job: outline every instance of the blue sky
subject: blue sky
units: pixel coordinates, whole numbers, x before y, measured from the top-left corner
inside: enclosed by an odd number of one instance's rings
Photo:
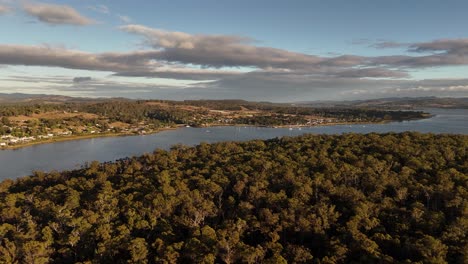
[[[135,98],[197,99],[208,98],[239,98],[251,100],[290,101],[305,100],[339,100],[403,96],[468,96],[468,30],[467,1],[346,1],[218,1],[131,1],[109,0],[33,1],[0,0],[0,93],[20,92],[58,94],[82,96],[119,96]]]

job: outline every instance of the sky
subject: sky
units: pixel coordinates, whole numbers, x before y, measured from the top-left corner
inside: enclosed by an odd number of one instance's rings
[[[0,0],[0,93],[19,93],[52,94],[87,97],[124,97],[128,98],[186,100],[191,99],[243,99],[253,101],[287,102],[325,100],[349,100],[391,97],[418,97],[423,96],[468,97],[468,27],[468,1],[400,0],[385,1],[375,0],[306,0],[302,1],[250,0],[225,1],[221,0],[153,0],[80,0],[60,1]]]

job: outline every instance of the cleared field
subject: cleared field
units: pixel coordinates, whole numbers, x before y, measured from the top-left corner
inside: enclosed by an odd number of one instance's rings
[[[112,127],[121,128],[125,128],[129,126],[130,125],[122,122],[112,122],[114,123],[110,123],[109,126]]]

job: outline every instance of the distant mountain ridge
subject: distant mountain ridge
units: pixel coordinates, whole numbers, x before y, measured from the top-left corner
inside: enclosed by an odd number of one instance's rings
[[[468,108],[468,97],[458,98],[427,97],[391,97],[389,98],[384,98],[363,100],[341,101],[307,101],[297,102],[296,105],[301,105],[313,107],[368,107],[401,108],[411,109],[418,108]]]
[[[74,97],[58,95],[42,94],[35,94],[13,93],[0,93],[0,104],[3,103],[53,103],[76,102],[97,101],[108,100],[112,98],[100,98],[78,97]]]
[[[20,102],[41,101],[67,101],[72,99],[72,97],[56,95],[38,94],[30,94],[14,93],[10,94],[4,93],[0,93],[0,102]]]
[[[345,107],[374,108],[376,107],[390,109],[403,109],[426,108],[468,108],[468,97],[457,98],[449,97],[446,98],[442,97],[391,97],[387,98],[360,100],[326,101],[303,101],[292,103],[292,104],[297,106],[318,107]],[[0,93],[0,104],[11,103],[54,103],[77,102],[99,101],[112,100],[132,100],[134,99],[122,98],[101,98],[79,97],[45,94],[4,93]],[[248,102],[243,100],[226,100],[229,101]],[[225,101],[223,100],[200,100],[203,101]]]

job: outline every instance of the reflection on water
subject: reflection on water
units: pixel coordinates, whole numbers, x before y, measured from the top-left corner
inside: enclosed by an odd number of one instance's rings
[[[425,110],[436,115],[429,119],[413,121],[397,122],[385,124],[349,125],[329,126],[302,128],[301,129],[248,127],[220,127],[200,128],[182,128],[177,130],[165,131],[154,135],[101,138],[97,138],[32,146],[16,150],[0,150],[0,179],[13,178],[31,174],[32,170],[41,170],[46,171],[78,168],[85,162],[94,160],[103,161],[110,161],[129,156],[133,156],[152,151],[157,148],[167,149],[174,144],[196,145],[201,142],[238,141],[254,139],[265,139],[284,136],[295,136],[308,133],[319,134],[362,133],[379,132],[377,133],[412,131],[439,133],[453,133],[468,134],[468,109],[430,109]]]

